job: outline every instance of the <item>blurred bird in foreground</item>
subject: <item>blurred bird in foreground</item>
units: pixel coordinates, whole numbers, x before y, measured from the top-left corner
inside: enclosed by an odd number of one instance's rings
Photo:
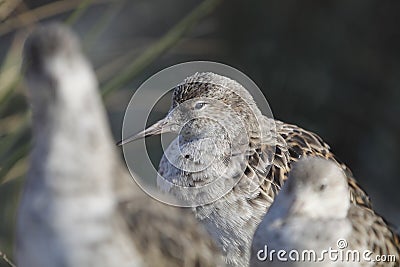
[[[30,166],[23,192],[18,213],[16,251],[17,264],[19,267],[92,266],[221,266],[219,252],[206,232],[199,226],[191,213],[159,203],[143,193],[132,180],[130,176],[120,164],[109,130],[105,111],[100,98],[94,73],[88,61],[82,54],[78,40],[70,30],[60,25],[50,25],[37,28],[26,41],[24,49],[24,74],[29,90],[29,98],[32,109],[32,116],[34,141],[30,159]]]
[[[233,266],[243,267],[249,265],[251,243],[254,232],[286,179],[292,163],[305,155],[313,155],[336,160],[328,145],[317,135],[296,126],[284,123],[262,115],[250,93],[239,83],[226,77],[212,73],[196,73],[174,88],[171,107],[168,116],[141,132],[124,140],[119,144],[125,144],[137,139],[166,132],[178,132],[179,136],[167,148],[160,162],[158,184],[163,189],[195,206],[193,210],[198,220],[202,222],[223,250],[226,262]],[[353,204],[369,207],[370,203],[368,196],[359,186],[346,166],[342,164],[341,168],[346,172],[350,200]],[[187,190],[193,188],[199,191]]]
[[[355,205],[349,201],[348,184],[342,169],[332,161],[319,158],[305,158],[294,164],[287,181],[255,232],[252,246],[251,267],[270,266],[309,266],[313,264],[317,266],[399,266],[400,256],[399,237],[386,223],[384,219],[368,208]],[[312,257],[311,260],[290,260],[288,254],[293,250],[297,251],[301,256],[304,250],[312,250],[316,252],[316,257]],[[330,248],[340,251],[344,255],[349,255],[348,261],[343,256],[344,261],[339,260],[335,261],[330,260],[330,255],[326,253],[322,262],[322,251]],[[368,257],[374,261],[377,255],[387,256],[395,255],[396,262],[369,262],[363,258],[366,250],[373,252]],[[280,261],[277,255],[278,250],[283,250],[287,253],[282,257],[288,259],[288,262]],[[360,261],[352,254],[346,254],[349,250],[358,251]],[[275,254],[270,255],[271,250],[275,250]],[[296,259],[296,255],[292,253],[292,259]]]

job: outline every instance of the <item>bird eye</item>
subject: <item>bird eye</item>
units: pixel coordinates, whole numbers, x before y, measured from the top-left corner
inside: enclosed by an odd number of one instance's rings
[[[319,188],[320,191],[324,191],[326,187],[326,184],[321,184]]]
[[[207,104],[204,102],[197,102],[195,105],[195,109],[201,109]]]

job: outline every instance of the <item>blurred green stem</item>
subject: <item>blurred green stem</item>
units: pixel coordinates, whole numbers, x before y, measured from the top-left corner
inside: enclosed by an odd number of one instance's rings
[[[0,147],[0,152],[1,150],[0,156],[0,160],[2,161],[6,158],[13,147],[16,147],[17,144],[26,133],[28,133],[29,129],[28,116],[28,112],[25,114],[23,114],[23,118],[21,119],[20,124],[17,130],[12,134],[1,138]],[[1,180],[1,175],[0,178]]]
[[[83,0],[79,5],[69,17],[65,22],[66,24],[71,25],[75,23],[81,16],[84,12],[88,8],[92,1],[93,0]]]
[[[164,35],[161,39],[147,49],[131,64],[125,67],[124,68],[121,73],[104,85],[102,89],[102,95],[106,96],[114,90],[123,86],[142,70],[168,49],[172,47],[184,34],[192,28],[197,21],[208,14],[213,11],[222,0],[205,0]]]
[[[12,83],[9,87],[5,89],[5,92],[0,99],[0,119],[3,118],[5,110],[7,109],[9,104],[11,103],[13,98],[15,95],[14,93],[17,86],[20,82],[21,81],[21,77],[19,75]]]
[[[84,37],[83,44],[84,50],[87,51],[93,44],[100,35],[109,24],[113,18],[115,16],[125,3],[125,0],[122,0],[117,3],[115,3],[111,4],[109,8],[107,9],[107,13],[104,15],[100,17],[100,18],[89,31],[85,38]]]
[[[8,259],[7,255],[0,250],[0,256],[8,265],[12,267],[16,267],[16,265],[11,262],[12,261]]]
[[[30,147],[30,142],[25,142],[18,147],[11,156],[7,158],[7,159],[4,163],[0,171],[0,185],[3,183],[8,173],[19,160],[23,158],[28,154]]]
[[[16,16],[8,19],[0,24],[0,36],[4,35],[18,29],[32,25],[34,25],[37,21],[51,17],[68,11],[75,8],[81,4],[81,0],[62,0],[49,3],[23,13]],[[118,0],[92,0],[94,4],[100,4]],[[80,14],[86,8],[84,5],[81,9]]]

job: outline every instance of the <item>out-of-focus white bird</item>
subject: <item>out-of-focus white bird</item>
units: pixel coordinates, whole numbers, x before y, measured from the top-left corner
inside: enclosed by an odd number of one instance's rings
[[[347,180],[343,170],[333,161],[315,157],[303,158],[294,165],[287,181],[258,227],[253,238],[251,262],[251,267],[272,266],[392,266],[399,266],[400,247],[399,238],[395,232],[388,226],[384,219],[375,213],[372,209],[351,203]],[[396,262],[373,262],[363,258],[363,253],[368,250],[372,252],[368,258],[375,260],[377,255],[387,256],[393,254],[396,258]],[[347,257],[348,250],[359,251],[359,260],[351,256]],[[307,251],[315,252],[316,257],[312,256],[310,261],[307,257],[300,256]],[[337,260],[328,253],[329,248],[336,251]],[[282,250],[286,253],[278,255],[278,250]],[[323,257],[323,250],[327,251]],[[300,255],[297,259],[296,252]],[[340,257],[342,252],[345,257]]]
[[[66,27],[59,25],[41,26],[33,32],[26,41],[24,49],[24,74],[29,90],[29,99],[32,109],[32,115],[34,142],[30,158],[30,165],[18,213],[16,251],[17,265],[20,267],[119,266],[221,266],[220,253],[207,234],[197,223],[191,214],[179,209],[164,205],[150,198],[139,189],[121,165],[114,147],[103,106],[98,91],[97,81],[91,66],[82,53],[76,36]]]

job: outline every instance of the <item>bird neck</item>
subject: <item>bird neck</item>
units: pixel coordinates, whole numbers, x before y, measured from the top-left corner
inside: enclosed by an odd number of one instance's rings
[[[68,75],[55,75],[58,79],[46,85],[53,88],[37,88],[33,86],[46,83],[30,83],[32,90],[40,90],[55,93],[48,98],[47,105],[39,105],[37,101],[33,101],[33,123],[34,145],[32,153],[32,166],[31,171],[39,172],[41,175],[34,175],[35,179],[44,179],[55,188],[66,190],[89,190],[93,184],[103,184],[104,189],[111,183],[112,171],[115,152],[112,147],[112,140],[107,121],[105,112],[102,106],[101,100],[96,91],[97,85],[93,73],[84,66],[75,70],[68,70]],[[85,179],[86,183],[73,181]],[[81,188],[83,183],[87,188]]]

